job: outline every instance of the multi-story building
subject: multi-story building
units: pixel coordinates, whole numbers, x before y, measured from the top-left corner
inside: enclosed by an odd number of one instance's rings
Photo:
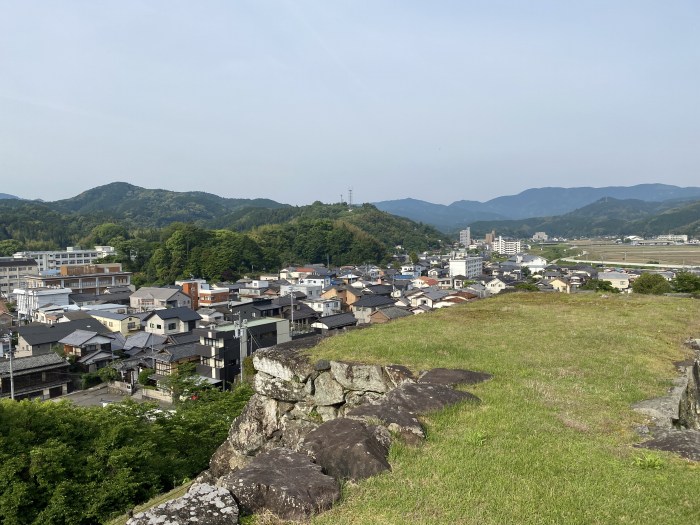
[[[16,258],[34,258],[37,262],[39,272],[53,270],[57,270],[62,266],[92,264],[97,260],[116,253],[114,248],[110,246],[96,246],[91,250],[84,250],[77,247],[68,247],[63,251],[21,251],[12,255]]]
[[[664,241],[683,243],[688,243],[688,235],[682,235],[666,234],[664,235],[660,235],[656,237],[657,240]]]
[[[38,265],[37,261],[31,258],[7,257],[0,257],[0,297],[8,298],[14,289],[26,286],[26,276],[39,275]]]
[[[71,288],[55,287],[35,287],[31,288],[16,288],[12,293],[15,300],[17,313],[20,319],[32,319],[33,312],[39,308],[46,305],[51,304],[59,306],[65,306],[69,305],[69,296],[72,292]]]
[[[536,242],[540,241],[545,242],[548,240],[548,235],[544,232],[536,232],[532,237],[532,241]]]
[[[192,332],[200,337],[197,347],[200,359],[197,369],[198,373],[217,382],[232,383],[240,375],[242,360],[249,356],[258,349],[277,345],[291,340],[288,320],[271,318],[232,323],[211,328],[199,328]]]
[[[106,292],[108,288],[119,286],[131,286],[131,272],[124,272],[120,263],[110,263],[108,264],[68,265],[63,266],[58,270],[47,271],[39,274],[26,276],[25,281],[28,288],[54,287],[61,288],[70,288],[75,293],[100,294]]]
[[[502,236],[498,236],[498,238],[494,239],[492,243],[492,251],[504,255],[515,255],[522,252],[522,244],[520,240],[513,240],[503,239]]]
[[[142,312],[165,308],[187,307],[192,308],[192,301],[189,295],[185,294],[179,287],[141,287],[130,296],[130,304],[131,308]]]
[[[471,239],[470,226],[465,229],[460,231],[459,238],[459,243],[467,248],[471,245]]]
[[[475,278],[479,276],[483,273],[483,258],[476,256],[474,257],[468,257],[461,259],[451,259],[449,262],[449,274],[451,278],[458,276],[463,276],[469,279]]]

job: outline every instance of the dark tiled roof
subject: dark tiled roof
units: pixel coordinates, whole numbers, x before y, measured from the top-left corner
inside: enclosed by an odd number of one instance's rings
[[[337,328],[347,326],[353,326],[357,324],[357,320],[352,313],[343,313],[335,315],[323,317],[315,322],[325,325],[329,329]]]
[[[382,308],[378,309],[376,313],[380,313],[386,316],[389,320],[415,315],[406,309],[393,306],[390,307]]]
[[[40,323],[23,326],[18,328],[19,335],[31,346],[49,343],[54,343],[65,337],[76,330],[85,330],[94,331],[103,334],[110,334],[110,330],[91,317],[88,319],[82,319],[50,325]]]
[[[197,345],[193,343],[184,343],[186,344],[170,345],[164,348],[154,356],[154,360],[161,362],[176,362],[186,358],[198,355]]]
[[[163,320],[176,318],[182,321],[194,321],[201,320],[201,316],[189,307],[178,307],[174,308],[170,308],[157,310],[150,312],[150,315],[146,318],[144,320],[152,316],[156,316]]]
[[[13,367],[13,374],[19,375],[24,371],[30,371],[34,369],[54,368],[63,366],[68,367],[69,363],[55,353],[50,351],[50,353],[27,357],[18,358],[14,358],[12,363]],[[0,375],[9,375],[10,360],[1,359],[0,362]]]
[[[365,295],[352,304],[352,308],[376,308],[387,305],[392,305],[395,303],[395,299],[388,297],[380,295]]]

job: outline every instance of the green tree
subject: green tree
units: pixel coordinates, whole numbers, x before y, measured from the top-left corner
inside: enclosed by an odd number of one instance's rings
[[[672,291],[671,284],[660,274],[644,273],[632,282],[632,289],[634,293],[645,294],[660,295],[665,293],[669,293]]]
[[[584,290],[591,290],[601,292],[619,293],[620,291],[612,285],[611,281],[594,279],[590,279],[583,284],[579,289]]]
[[[673,290],[680,293],[696,293],[700,292],[700,276],[694,274],[686,271],[684,271],[676,274],[676,275],[672,282]]]

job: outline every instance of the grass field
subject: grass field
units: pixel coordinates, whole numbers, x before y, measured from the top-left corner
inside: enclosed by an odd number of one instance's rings
[[[628,244],[616,244],[612,243],[606,244],[596,243],[589,241],[582,241],[574,243],[579,250],[587,252],[579,259],[598,261],[602,260],[606,261],[625,262],[629,264],[638,263],[647,263],[651,261],[657,261],[661,264],[676,265],[700,265],[700,245],[641,246],[635,246]]]
[[[343,487],[343,502],[314,520],[314,524],[628,524],[700,524],[700,465],[669,454],[644,452],[632,447],[639,439],[633,429],[646,419],[629,408],[633,402],[665,394],[677,372],[672,362],[691,356],[681,343],[690,336],[700,337],[700,301],[662,297],[537,294],[511,294],[330,338],[314,350],[315,357],[382,363],[402,363],[416,371],[436,367],[458,367],[491,372],[495,379],[469,389],[484,401],[478,406],[466,404],[426,417],[428,439],[421,447],[394,445],[390,453],[393,472]]]

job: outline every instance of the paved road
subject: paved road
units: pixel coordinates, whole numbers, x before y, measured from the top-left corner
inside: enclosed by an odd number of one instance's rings
[[[627,261],[612,261],[590,260],[585,260],[570,258],[562,258],[558,261],[574,262],[584,264],[589,264],[593,266],[601,264],[605,266],[634,266],[667,269],[672,268],[676,269],[681,268],[691,269],[700,267],[697,265],[667,264],[650,264]]]
[[[50,399],[55,402],[68,400],[77,405],[86,407],[93,406],[105,406],[110,403],[117,403],[126,399],[130,398],[137,402],[146,402],[138,396],[131,397],[125,394],[116,394],[108,392],[107,385],[103,384],[86,390],[81,390],[62,396]],[[158,403],[162,406],[169,407],[170,405]],[[153,400],[148,400],[148,402],[153,402]]]

